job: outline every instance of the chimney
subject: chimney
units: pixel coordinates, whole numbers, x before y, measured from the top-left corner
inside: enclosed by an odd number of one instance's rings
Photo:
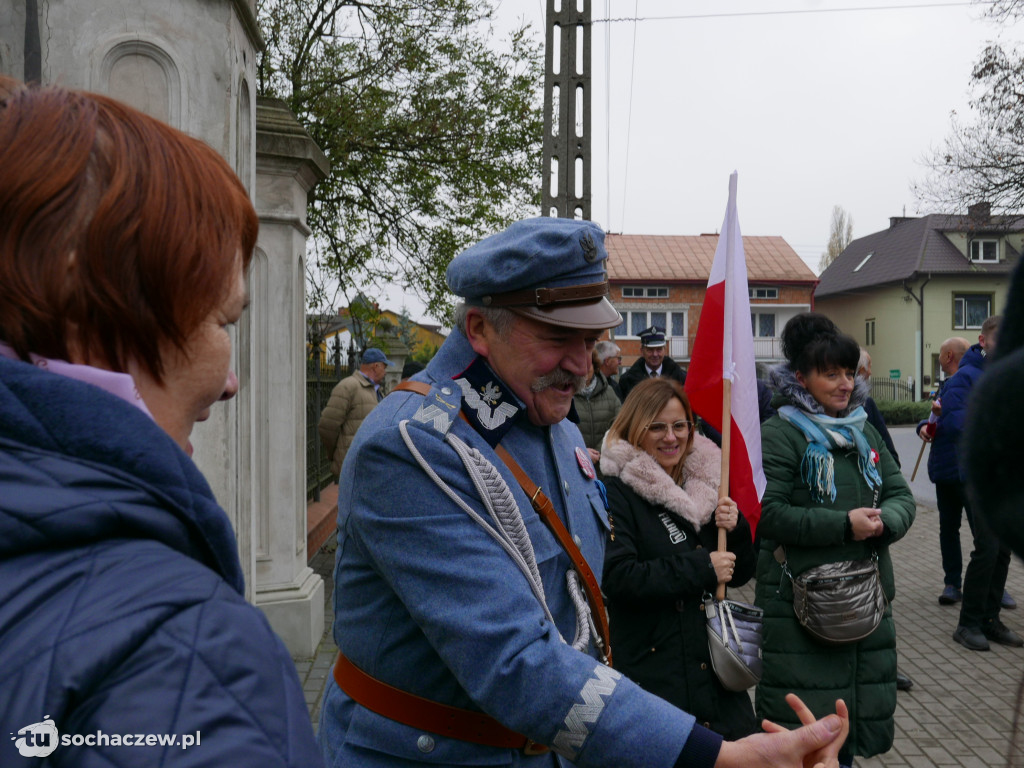
[[[986,224],[990,222],[991,216],[991,204],[988,202],[980,202],[968,207],[968,217],[971,222],[977,224]]]

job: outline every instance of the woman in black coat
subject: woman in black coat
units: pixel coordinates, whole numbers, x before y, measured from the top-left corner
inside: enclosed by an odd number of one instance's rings
[[[693,432],[693,412],[680,384],[661,376],[641,382],[629,394],[605,441],[600,463],[608,493],[614,535],[607,546],[602,588],[607,597],[616,668],[647,690],[694,714],[698,721],[729,739],[741,738],[758,730],[748,693],[727,691],[719,682],[711,667],[702,597],[714,592],[720,580],[739,587],[753,576],[755,561],[749,525],[729,497],[719,498],[721,450],[710,440]],[[718,527],[727,529],[728,552],[717,552]]]

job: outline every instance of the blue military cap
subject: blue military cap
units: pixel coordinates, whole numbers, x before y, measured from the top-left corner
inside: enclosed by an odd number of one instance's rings
[[[505,307],[519,314],[559,326],[586,329],[603,329],[620,325],[621,317],[607,299],[609,288],[604,262],[607,258],[602,230],[591,221],[544,217],[518,221],[502,232],[486,238],[457,256],[447,268],[447,282],[450,289],[473,306]]]
[[[374,348],[368,348],[362,353],[361,362],[365,365],[375,363],[384,363],[389,367],[393,365],[391,361],[387,359],[385,355],[380,349]]]
[[[660,347],[666,345],[664,331],[656,326],[651,326],[639,332],[641,346],[648,347]]]

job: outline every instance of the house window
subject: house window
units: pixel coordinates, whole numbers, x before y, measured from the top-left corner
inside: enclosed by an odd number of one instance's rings
[[[755,337],[775,337],[776,321],[776,317],[774,313],[751,313],[752,328],[752,332]]]
[[[875,319],[872,318],[865,321],[865,346],[871,346],[875,344]]]
[[[988,294],[980,295],[958,294],[954,296],[953,309],[953,329],[980,329],[983,323],[991,314],[991,308],[992,296]]]
[[[750,299],[778,299],[778,287],[748,287],[748,294]]]
[[[616,338],[638,337],[641,331],[653,325],[665,330],[668,336],[677,337],[686,335],[686,312],[650,311],[620,311],[624,321],[613,331]]]
[[[623,298],[668,298],[668,287],[650,287],[626,286],[621,289]]]
[[[970,258],[972,262],[984,262],[993,263],[998,262],[998,240],[994,239],[978,239],[970,241]]]

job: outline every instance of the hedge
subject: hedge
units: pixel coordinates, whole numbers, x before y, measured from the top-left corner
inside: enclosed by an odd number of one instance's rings
[[[919,402],[907,401],[877,400],[876,403],[885,421],[888,426],[917,424],[921,420],[928,418],[931,406],[931,401],[923,401]]]

